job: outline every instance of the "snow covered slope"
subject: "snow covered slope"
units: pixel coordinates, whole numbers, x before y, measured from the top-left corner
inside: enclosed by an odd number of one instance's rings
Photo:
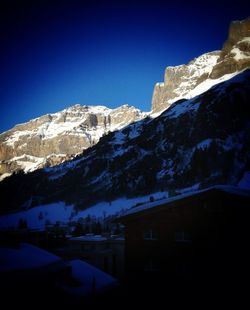
[[[18,227],[19,222],[21,219],[26,221],[29,228],[32,229],[44,230],[47,224],[54,224],[58,222],[62,224],[66,224],[70,222],[79,220],[80,218],[93,217],[97,219],[103,219],[104,215],[106,217],[113,215],[117,216],[123,214],[126,210],[139,203],[145,203],[150,201],[150,197],[153,197],[154,199],[167,198],[167,193],[158,192],[151,195],[147,195],[128,199],[125,197],[121,198],[108,202],[101,202],[86,209],[81,211],[76,212],[74,205],[67,205],[63,202],[59,202],[45,205],[36,206],[36,207],[3,216],[0,216],[0,229],[14,229]]]
[[[139,110],[131,106],[125,105],[113,110],[103,106],[82,106],[78,104],[60,112],[46,115],[40,117],[32,120],[27,123],[18,125],[12,129],[0,135],[0,180],[9,175],[13,172],[21,169],[28,172],[47,166],[53,166],[71,158],[97,143],[102,136],[110,131],[114,131],[142,118],[146,115]]]

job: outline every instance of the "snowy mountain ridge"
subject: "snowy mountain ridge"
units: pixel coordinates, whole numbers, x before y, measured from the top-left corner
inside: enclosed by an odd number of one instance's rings
[[[250,67],[250,18],[242,21],[235,21],[231,23],[227,41],[225,42],[221,51],[217,51],[206,53],[198,57],[191,61],[186,65],[172,66],[167,67],[165,73],[164,82],[160,83],[156,83],[153,94],[152,103],[152,112],[153,114],[161,112],[171,106],[171,104],[181,99],[190,99],[204,92],[214,85],[227,80],[240,73],[245,69]]]
[[[190,191],[195,188],[197,190],[218,184],[224,184],[232,186],[246,186],[250,168],[250,138],[249,134],[250,124],[250,70],[245,71],[230,79],[214,86],[205,92],[189,100],[181,100],[173,103],[171,107],[155,118],[146,117],[119,130],[111,132],[100,139],[99,143],[87,149],[83,153],[73,160],[27,174],[18,174],[9,178],[0,183],[1,200],[3,205],[1,209],[2,213],[21,210],[25,205],[29,209],[38,206],[49,205],[60,201],[83,215],[92,211],[81,212],[91,206],[101,204],[112,213],[114,201],[123,197],[128,200],[133,198],[151,195],[155,192],[172,195],[178,192]]]
[[[157,117],[165,110],[171,108],[178,100],[194,98],[210,89],[214,85],[230,79],[250,67],[250,18],[242,21],[231,22],[228,38],[224,44],[222,50],[206,53],[194,59],[187,64],[174,67],[167,67],[165,74],[164,82],[155,84],[152,102],[152,112],[148,113],[143,112],[131,106],[125,105],[115,109],[110,109],[103,106],[82,106],[78,104],[57,113],[49,114],[34,119],[24,124],[17,125],[12,129],[0,135],[0,181],[14,172],[21,170],[27,173],[43,167],[54,166],[73,158],[98,142],[107,132],[118,130],[132,123],[143,119],[149,116],[153,118]],[[135,130],[128,135],[138,135]]]
[[[48,114],[32,120],[26,123],[15,126],[14,128],[0,135],[0,169],[1,179],[20,169],[29,172],[47,166],[53,166],[67,160],[71,159],[89,147],[97,143],[101,137],[111,131],[117,130],[133,122],[144,118],[146,114],[131,106],[125,105],[115,109],[111,109],[103,106],[82,106],[78,104],[56,113]]]

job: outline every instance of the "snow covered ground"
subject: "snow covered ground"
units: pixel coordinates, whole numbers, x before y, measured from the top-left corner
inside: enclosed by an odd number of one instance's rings
[[[120,214],[133,206],[138,203],[148,202],[151,195],[156,199],[167,197],[167,193],[162,192],[158,192],[153,194],[144,196],[127,199],[128,198],[120,198],[110,202],[102,202],[95,205],[77,213],[76,213],[74,209],[74,205],[70,205],[66,206],[64,202],[52,203],[53,204],[42,205],[26,210],[15,213],[13,213],[0,217],[0,229],[16,228],[21,218],[27,221],[28,228],[32,229],[36,229],[43,230],[46,224],[50,223],[53,224],[59,221],[61,223],[67,223],[70,221],[76,221],[80,218],[84,218],[88,216],[94,216],[98,218],[111,215]]]

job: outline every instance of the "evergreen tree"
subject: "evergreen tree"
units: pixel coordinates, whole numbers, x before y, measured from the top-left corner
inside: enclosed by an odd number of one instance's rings
[[[78,223],[77,223],[74,230],[73,229],[72,236],[80,236],[84,234],[84,232],[82,224]]]

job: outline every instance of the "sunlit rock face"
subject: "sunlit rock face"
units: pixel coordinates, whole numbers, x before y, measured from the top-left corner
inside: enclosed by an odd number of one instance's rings
[[[216,51],[204,54],[188,63],[187,65],[183,65],[172,67],[167,67],[165,73],[164,82],[155,84],[152,101],[152,112],[155,113],[161,112],[170,107],[172,103],[180,99],[190,99],[202,93],[210,88],[214,85],[226,80],[232,77],[243,70],[250,67],[250,18],[242,21],[233,21],[230,26],[228,38],[224,44],[221,51]]]
[[[229,35],[227,40],[224,44],[220,54],[220,56],[216,64],[211,73],[211,78],[215,79],[220,77],[226,74],[232,73],[236,71],[240,71],[246,68],[250,67],[250,18],[243,21],[235,21],[231,23],[229,31]]]
[[[23,170],[27,172],[48,166],[53,166],[71,158],[97,143],[101,137],[111,131],[119,129],[133,122],[145,117],[145,113],[129,105],[124,105],[116,109],[112,109],[102,106],[82,106],[78,104],[57,113],[45,115],[23,124],[18,125],[6,132],[0,135],[0,174],[2,178],[18,170]]]

